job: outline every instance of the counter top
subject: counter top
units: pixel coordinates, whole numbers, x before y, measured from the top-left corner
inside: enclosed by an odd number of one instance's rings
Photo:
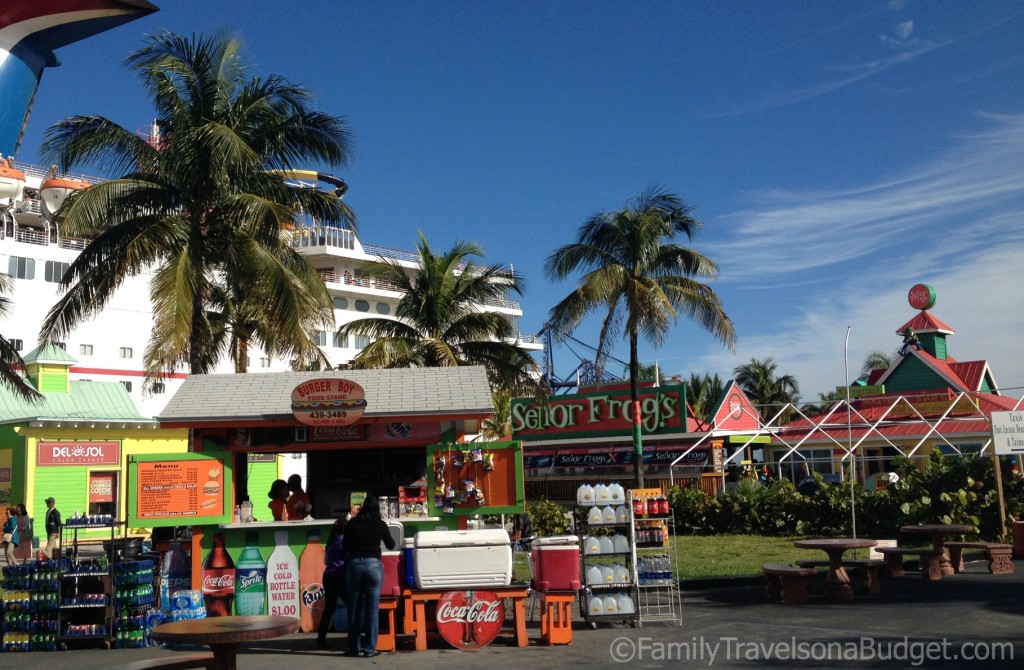
[[[316,519],[297,521],[257,521],[250,523],[234,523],[218,524],[217,527],[223,529],[249,529],[256,530],[268,528],[288,528],[332,525],[336,519],[330,518],[324,519]]]

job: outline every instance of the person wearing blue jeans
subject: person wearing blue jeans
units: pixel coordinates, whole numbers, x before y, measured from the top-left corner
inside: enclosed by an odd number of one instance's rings
[[[390,550],[394,550],[396,544],[386,524],[381,517],[379,505],[374,497],[368,497],[357,515],[350,520],[345,530],[343,546],[348,553],[348,560],[346,564],[346,585],[349,597],[348,644],[347,656],[358,656],[361,651],[366,658],[378,655],[376,650],[379,626],[379,606],[383,577],[383,566],[381,558],[381,542]]]

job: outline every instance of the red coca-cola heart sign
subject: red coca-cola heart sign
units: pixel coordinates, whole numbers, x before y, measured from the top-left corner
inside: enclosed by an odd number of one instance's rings
[[[450,591],[441,595],[438,601],[436,611],[436,622],[439,633],[452,646],[459,649],[477,649],[488,645],[500,632],[504,619],[503,601],[492,591]]]

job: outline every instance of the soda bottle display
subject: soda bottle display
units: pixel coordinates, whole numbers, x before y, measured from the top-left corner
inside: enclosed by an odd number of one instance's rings
[[[324,599],[323,575],[325,564],[325,550],[320,541],[319,532],[314,530],[309,533],[307,545],[301,553],[299,564],[301,597],[300,628],[303,632],[311,632],[316,631],[324,608]]]
[[[160,610],[169,614],[171,610],[171,594],[181,590],[191,590],[191,569],[188,557],[182,549],[179,542],[172,542],[169,549],[164,555],[160,565]]]
[[[267,579],[268,589],[269,613],[273,616],[281,616],[298,617],[300,601],[299,596],[299,565],[294,554],[288,545],[288,531],[276,531],[274,535],[276,545],[268,561],[268,575]]]
[[[235,578],[236,612],[240,615],[264,615],[267,590],[267,563],[263,559],[258,547],[258,533],[248,531],[245,535],[245,547],[235,567]]]
[[[227,616],[232,615],[232,607],[235,595],[235,575],[234,564],[224,545],[226,536],[222,533],[214,533],[213,538],[213,547],[203,562],[202,571],[202,591],[205,609],[208,617]]]

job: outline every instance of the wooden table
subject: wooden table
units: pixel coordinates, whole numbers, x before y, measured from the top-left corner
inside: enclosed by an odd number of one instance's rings
[[[428,624],[426,612],[426,602],[436,602],[445,592],[472,589],[463,589],[448,588],[432,590],[417,590],[407,588],[403,590],[404,612],[403,629],[406,634],[415,634],[415,649],[419,651],[427,649],[427,632]],[[528,647],[525,610],[525,600],[529,592],[527,584],[513,584],[507,587],[482,586],[478,590],[494,592],[499,598],[513,600],[513,626],[515,645],[519,647]]]
[[[939,553],[939,566],[940,574],[945,576],[953,575],[955,571],[945,546],[946,536],[973,533],[975,529],[972,525],[956,524],[926,524],[922,525],[902,526],[899,532],[910,535],[926,535],[931,539],[933,550]]]
[[[849,576],[843,565],[843,554],[848,550],[852,549],[873,547],[877,544],[875,540],[867,539],[841,538],[826,538],[824,539],[807,539],[794,541],[794,547],[808,549],[815,549],[823,551],[828,555],[829,563],[829,571],[826,581],[826,597],[833,600],[849,601],[854,597]]]
[[[279,616],[225,616],[191,620],[184,620],[158,625],[151,632],[151,638],[159,642],[205,644],[211,647],[214,657],[214,667],[218,670],[236,670],[236,659],[238,646],[244,642],[278,637],[296,632],[299,628],[299,619]]]

